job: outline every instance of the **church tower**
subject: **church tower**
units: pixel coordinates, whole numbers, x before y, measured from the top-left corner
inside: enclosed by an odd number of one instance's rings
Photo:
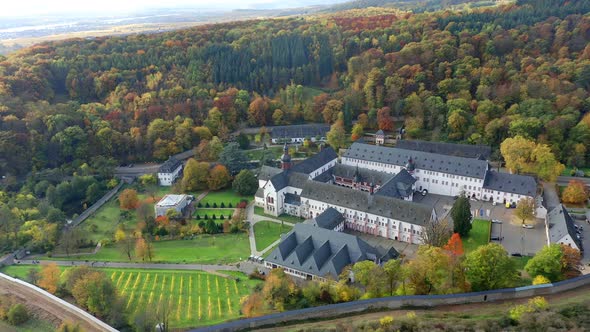
[[[283,150],[283,154],[281,158],[281,169],[283,170],[287,170],[291,168],[291,157],[289,154],[287,143],[285,142]]]

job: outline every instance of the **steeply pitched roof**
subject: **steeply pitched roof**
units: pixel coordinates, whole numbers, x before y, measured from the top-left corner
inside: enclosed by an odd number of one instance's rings
[[[402,149],[426,152],[468,158],[484,158],[481,160],[489,160],[491,153],[491,147],[484,145],[475,145],[459,144],[440,142],[436,142],[416,140],[400,140],[396,142],[396,147]]]
[[[272,167],[264,165],[263,165],[260,170],[258,175],[258,179],[260,180],[267,181],[275,175],[283,171],[279,168]]]
[[[351,147],[345,152],[344,157],[396,165],[399,166],[405,166],[411,158],[417,169],[446,173],[475,178],[484,179],[488,166],[487,161],[475,159],[452,156],[441,154],[395,148],[384,147],[358,143],[353,143]]]
[[[547,220],[549,227],[549,235],[551,243],[556,243],[562,239],[565,236],[569,234],[578,247],[578,249],[582,249],[581,241],[577,238],[576,234],[576,230],[574,226],[574,221],[565,208],[561,203],[547,214]]]
[[[418,225],[422,225],[430,221],[432,213],[432,208],[422,204],[402,200],[390,197],[373,195],[367,192],[330,184],[313,181],[308,181],[303,187],[301,194],[302,202],[305,203],[305,199],[312,199],[343,207],[357,210]]]
[[[317,154],[297,164],[292,167],[292,171],[307,174],[309,174],[331,161],[338,158],[337,153],[330,147],[323,149]]]
[[[255,194],[255,197],[263,198],[264,196],[264,189],[262,188],[258,188]]]
[[[173,173],[181,164],[181,162],[177,159],[176,158],[171,156],[168,160],[161,165],[158,171],[160,173]]]
[[[312,220],[311,224],[317,227],[332,230],[338,225],[344,221],[344,216],[334,208],[329,208],[317,216]]]
[[[297,188],[301,188],[308,179],[308,175],[301,173],[295,172],[291,170],[286,170],[273,176],[270,180],[276,191],[278,191],[288,186],[296,187]]]
[[[285,193],[285,196],[284,201],[286,204],[295,205],[299,206],[301,204],[300,197],[301,196],[289,193]]]
[[[354,166],[346,165],[338,163],[335,166],[329,169],[325,172],[314,178],[315,181],[324,182],[328,182],[333,180],[333,176],[337,176],[345,178],[350,179],[354,178],[357,172],[363,182],[372,183],[378,185],[382,185],[388,181],[393,178],[394,175],[390,173],[382,172],[360,167],[358,168]]]
[[[384,132],[383,130],[379,130],[374,134],[377,136],[385,136]]]
[[[266,259],[269,263],[273,263],[314,275],[325,277],[330,275],[336,279],[346,266],[372,257],[388,259],[390,255],[384,255],[378,250],[356,236],[316,227],[312,225],[299,223],[295,225],[292,231],[283,237],[278,247],[274,249]]]
[[[326,124],[305,124],[301,125],[277,126],[267,127],[268,131],[269,130],[272,138],[297,138],[314,137],[318,136],[325,137],[327,132],[330,130],[330,126]]]
[[[412,187],[417,180],[408,172],[404,168],[402,170],[381,187],[378,190],[374,195],[384,196],[402,199],[406,197],[409,197],[412,192]]]
[[[537,190],[537,184],[534,178],[530,176],[518,175],[517,174],[501,173],[494,171],[488,171],[485,178],[483,188],[493,190],[535,197]]]

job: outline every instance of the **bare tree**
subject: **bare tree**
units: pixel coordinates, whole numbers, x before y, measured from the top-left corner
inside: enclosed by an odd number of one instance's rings
[[[453,231],[453,227],[447,218],[437,221],[431,221],[425,224],[422,231],[421,237],[422,243],[438,247],[443,247],[448,241],[452,235]]]

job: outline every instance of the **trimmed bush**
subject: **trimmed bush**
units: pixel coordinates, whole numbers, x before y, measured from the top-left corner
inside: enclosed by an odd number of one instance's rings
[[[221,214],[220,217],[221,220],[224,220],[225,219],[224,215]]]
[[[225,208],[225,204],[223,202],[220,204],[220,208]]]
[[[29,316],[27,310],[25,306],[21,304],[16,304],[11,306],[7,314],[7,320],[10,324],[15,325],[19,325],[24,323],[29,320]]]
[[[231,202],[228,204],[229,209],[230,208],[234,207],[233,206]]]
[[[205,207],[209,208],[210,206],[211,205],[207,202],[205,205]]]
[[[200,220],[201,219],[200,215],[197,214],[196,216],[196,220]]]
[[[216,216],[214,213],[212,216],[212,220],[216,220]]]
[[[202,207],[202,203],[200,201],[197,205],[199,208]]]
[[[216,202],[213,203],[213,208],[217,208],[218,207]]]

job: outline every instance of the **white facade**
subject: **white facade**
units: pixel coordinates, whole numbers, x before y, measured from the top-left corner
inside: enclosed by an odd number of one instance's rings
[[[420,192],[426,190],[430,193],[447,196],[457,196],[463,194],[469,197],[473,197],[485,201],[492,201],[499,204],[510,203],[517,203],[523,198],[534,198],[531,196],[527,196],[514,193],[504,192],[484,188],[484,179],[476,178],[420,169],[416,168],[413,175],[416,178],[415,189]],[[342,164],[352,166],[369,169],[382,172],[396,174],[404,167],[392,164],[342,157]]]
[[[301,208],[303,217],[311,219],[322,213],[327,209],[331,207],[337,210],[344,216],[345,220],[343,227],[354,230],[399,241],[417,244],[423,243],[421,239],[423,228],[422,226],[400,221],[392,218],[388,218],[369,213],[327,203],[302,197],[302,206]]]
[[[166,213],[169,209],[173,209],[179,213],[182,213],[184,208],[189,205],[193,198],[191,195],[166,195],[156,204],[154,208],[155,212],[155,216],[156,218],[160,216],[166,215]]]
[[[158,176],[159,182],[161,186],[172,186],[172,185],[179,176],[182,170],[182,164],[181,164],[171,173],[162,173],[158,172]]]

